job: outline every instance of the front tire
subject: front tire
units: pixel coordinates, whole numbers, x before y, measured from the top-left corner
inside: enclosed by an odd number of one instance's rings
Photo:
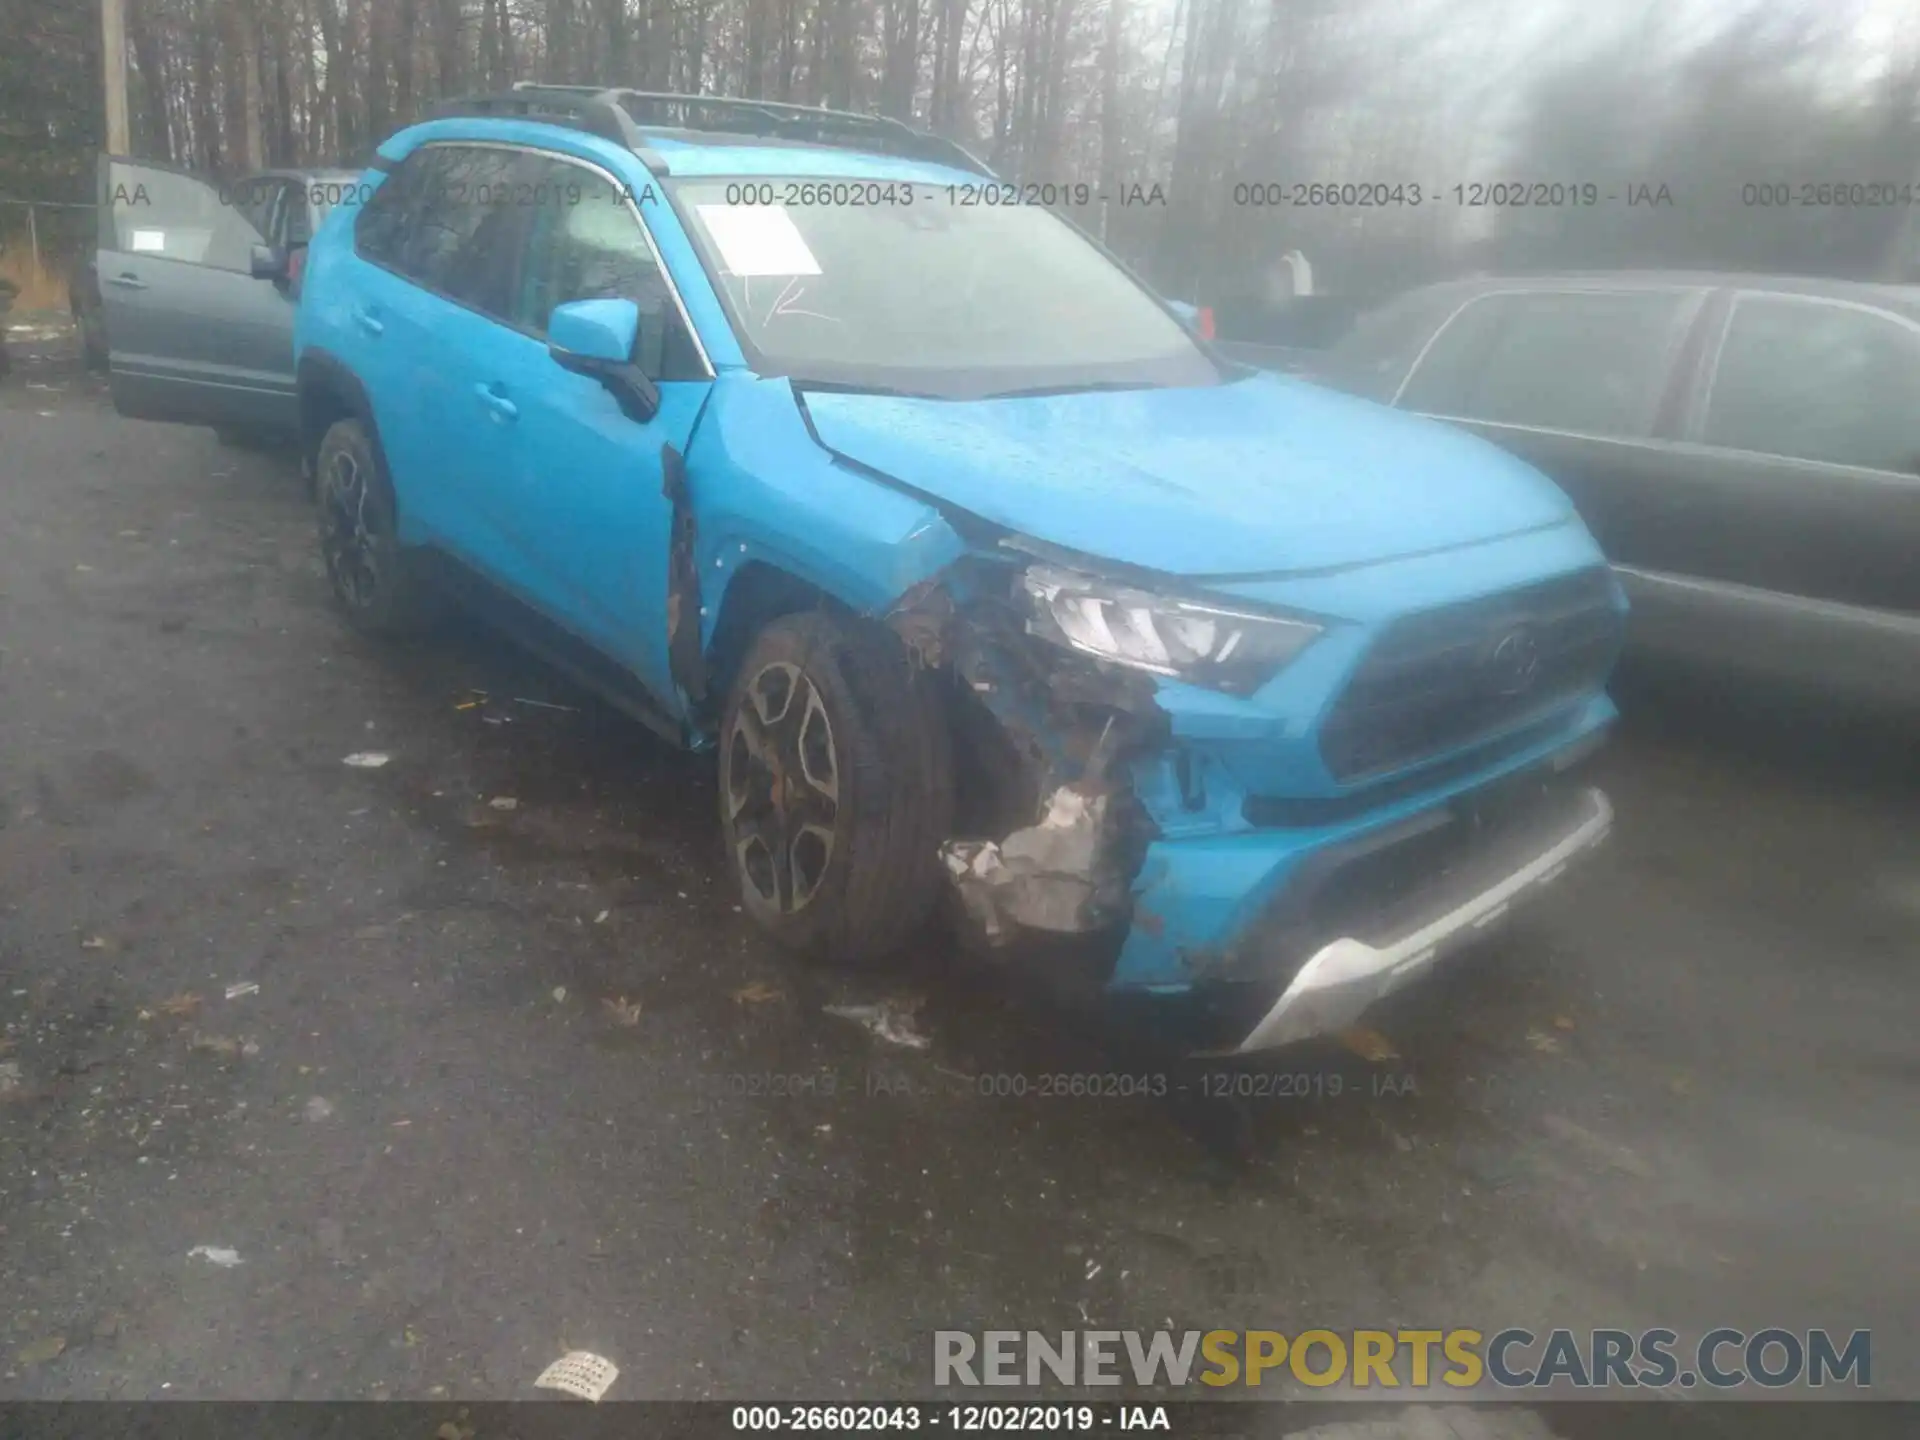
[[[808,954],[859,966],[893,955],[929,917],[944,884],[937,850],[952,826],[953,798],[951,746],[938,675],[917,665],[892,632],[870,622],[815,612],[778,618],[758,634],[738,670],[722,717],[720,764],[721,823],[745,909],[782,944]]]
[[[331,426],[323,437],[315,462],[315,497],[321,556],[336,607],[356,630],[383,638],[414,634],[428,627],[438,614],[437,598],[418,571],[418,559],[397,541],[397,509],[390,483],[365,427],[356,419],[342,419]]]

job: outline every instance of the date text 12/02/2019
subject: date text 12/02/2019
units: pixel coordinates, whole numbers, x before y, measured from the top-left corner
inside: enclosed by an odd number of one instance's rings
[[[965,1404],[921,1402],[861,1404],[792,1404],[738,1405],[731,1408],[731,1428],[737,1432],[832,1431],[990,1433],[1095,1433],[1103,1431],[1173,1431],[1173,1426],[1165,1405],[1099,1404]]]
[[[1673,208],[1676,202],[1670,186],[1661,182],[1583,182],[1519,181],[1464,182],[1442,187],[1413,182],[1293,182],[1262,180],[1235,182],[1230,197],[1234,207],[1263,209],[1300,208],[1324,209],[1413,208],[1427,205],[1484,208],[1582,209],[1623,203],[1630,208]]]

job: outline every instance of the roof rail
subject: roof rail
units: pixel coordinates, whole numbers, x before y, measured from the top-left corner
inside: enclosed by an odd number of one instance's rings
[[[507,99],[548,101],[557,106],[608,106],[619,110],[634,128],[653,126],[713,131],[869,150],[948,165],[991,177],[994,172],[959,144],[891,118],[782,102],[585,85],[552,85],[518,81]]]
[[[459,97],[439,102],[427,118],[509,118],[558,125],[581,130],[628,148],[639,149],[644,143],[630,117],[620,107],[605,102],[594,87],[516,87],[513,93]]]

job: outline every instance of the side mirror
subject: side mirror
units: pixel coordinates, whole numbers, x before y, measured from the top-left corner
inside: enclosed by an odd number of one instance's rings
[[[250,249],[250,273],[253,278],[277,281],[286,280],[289,276],[288,256],[284,252],[268,244],[256,243]]]
[[[659,408],[659,392],[634,356],[642,328],[642,309],[636,302],[619,298],[573,301],[554,308],[548,320],[549,352],[555,363],[568,370],[597,380],[612,394],[625,413],[638,421],[650,420]]]

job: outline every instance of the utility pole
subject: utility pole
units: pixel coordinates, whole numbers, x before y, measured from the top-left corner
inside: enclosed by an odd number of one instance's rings
[[[106,148],[109,154],[127,156],[131,149],[128,114],[125,24],[125,0],[101,0],[106,136]]]

